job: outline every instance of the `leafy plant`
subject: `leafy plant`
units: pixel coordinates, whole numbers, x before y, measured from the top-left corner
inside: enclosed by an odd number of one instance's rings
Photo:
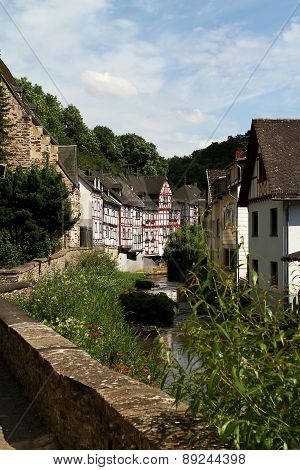
[[[107,255],[95,252],[81,255],[77,262],[68,266],[65,270],[56,272],[51,276],[44,277],[36,284],[32,296],[18,298],[14,300],[32,316],[44,322],[78,346],[84,349],[93,357],[103,364],[115,369],[119,372],[133,376],[147,383],[152,383],[156,381],[161,371],[161,362],[159,356],[155,353],[145,353],[139,345],[135,331],[125,320],[124,312],[118,299],[120,294],[133,287],[136,280],[144,277],[137,274],[119,272],[114,261]]]
[[[197,274],[191,274],[186,292],[194,312],[182,330],[186,341],[185,353],[189,356],[189,366],[187,370],[180,368],[175,371],[173,365],[168,374],[174,374],[174,381],[170,390],[178,402],[182,400],[187,401],[189,411],[194,416],[201,414],[206,421],[217,429],[222,443],[241,449],[298,449],[300,445],[300,355],[299,351],[300,339],[299,318],[285,302],[284,298],[273,288],[258,288],[254,274],[251,287],[243,286],[237,287],[235,281],[219,267],[208,263],[206,280],[200,279]]]
[[[145,292],[137,291],[123,292],[119,298],[125,312],[126,318],[130,321],[150,325],[169,326],[173,324],[175,302],[168,297],[165,293],[160,293],[155,295]]]

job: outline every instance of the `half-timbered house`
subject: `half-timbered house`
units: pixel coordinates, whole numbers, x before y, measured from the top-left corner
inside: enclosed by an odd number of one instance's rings
[[[180,209],[181,217],[181,222],[189,225],[193,225],[199,222],[201,215],[205,212],[206,201],[204,195],[200,189],[198,188],[197,184],[191,185],[186,185],[186,184],[178,188],[174,193],[174,199],[178,204]]]

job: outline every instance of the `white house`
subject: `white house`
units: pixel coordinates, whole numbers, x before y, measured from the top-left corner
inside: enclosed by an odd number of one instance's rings
[[[290,302],[295,302],[300,288],[300,277],[289,262],[294,259],[293,255],[300,250],[300,120],[280,119],[254,119],[252,124],[239,200],[239,207],[248,207],[249,227],[249,268],[257,272],[260,285],[275,285],[281,290],[289,290]]]

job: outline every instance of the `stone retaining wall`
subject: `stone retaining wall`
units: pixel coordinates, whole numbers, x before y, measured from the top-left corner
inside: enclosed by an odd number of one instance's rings
[[[176,410],[170,397],[158,389],[150,387],[101,365],[86,353],[48,327],[36,321],[16,306],[5,300],[0,298],[0,359],[5,361],[22,386],[29,399],[34,401],[36,407],[48,426],[64,449],[186,449],[193,448],[190,440],[192,432],[200,433],[200,447],[204,449],[219,448],[212,438],[204,434],[206,427],[200,420],[192,420],[185,415],[186,406],[182,405]]]
[[[55,269],[61,269],[65,267],[65,265],[73,260],[84,251],[90,250],[87,248],[68,248],[70,249],[60,251],[47,258],[43,258],[35,259],[31,262],[9,269],[0,269],[0,285],[7,284],[25,282],[29,282],[33,283],[37,281],[40,276]]]

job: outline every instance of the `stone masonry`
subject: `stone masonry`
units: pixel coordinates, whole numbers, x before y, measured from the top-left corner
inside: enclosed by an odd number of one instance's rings
[[[8,116],[11,125],[9,129],[9,139],[7,143],[8,153],[8,167],[14,170],[18,165],[25,169],[34,165],[41,169],[47,162],[53,166],[57,172],[61,174],[69,193],[73,216],[79,220],[80,208],[80,193],[68,176],[60,167],[58,161],[58,144],[44,127],[41,122],[37,119],[34,112],[30,109],[28,104],[23,99],[22,94],[22,90],[16,86],[15,82],[11,83],[10,75],[7,77],[10,81],[1,78],[1,69],[0,71],[0,84],[6,92],[8,98],[9,112]],[[63,243],[64,248],[79,246],[79,241],[80,231],[78,222],[64,238]]]

